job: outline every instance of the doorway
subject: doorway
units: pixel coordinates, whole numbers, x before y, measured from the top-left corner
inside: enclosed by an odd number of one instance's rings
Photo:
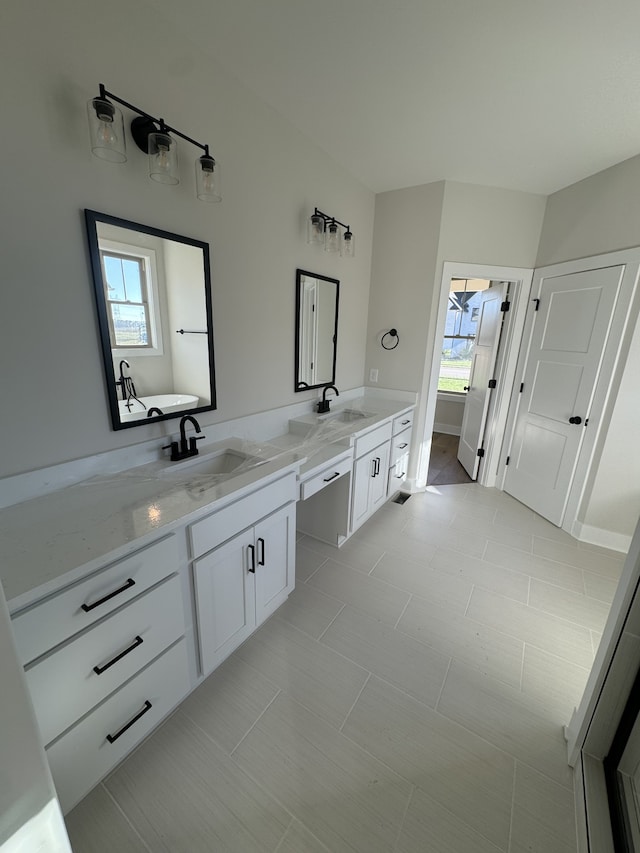
[[[419,447],[415,483],[418,488],[426,487],[434,439],[432,434],[443,432],[435,417],[438,398],[450,402],[453,394],[437,390],[440,379],[442,345],[445,337],[453,282],[465,281],[509,282],[509,308],[504,317],[504,323],[492,379],[496,380],[486,408],[482,439],[477,448],[483,451],[476,480],[482,485],[491,487],[496,485],[503,436],[507,418],[511,390],[514,382],[518,348],[522,337],[527,301],[533,273],[533,269],[444,262],[440,289],[434,296],[434,309],[437,316],[433,348],[428,357],[421,401],[419,405],[418,419],[424,418],[424,439]],[[460,417],[460,432],[463,425]],[[466,396],[461,399],[466,403]]]

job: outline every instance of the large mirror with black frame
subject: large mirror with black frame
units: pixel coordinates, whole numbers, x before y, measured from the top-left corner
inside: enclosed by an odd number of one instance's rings
[[[86,209],[85,214],[92,269],[102,351],[112,425],[117,430],[216,408],[211,285],[209,247],[207,243]]]
[[[296,272],[296,340],[295,363],[295,392],[321,387],[328,384],[335,384],[338,324],[339,280],[299,269]]]

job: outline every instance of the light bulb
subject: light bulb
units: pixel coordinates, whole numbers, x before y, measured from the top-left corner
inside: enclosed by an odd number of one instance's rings
[[[102,146],[100,147],[111,148],[117,146],[118,140],[111,121],[101,120],[99,123],[99,127],[96,134],[96,140]]]
[[[164,131],[153,132],[148,135],[149,169],[149,176],[155,181],[162,183],[175,185],[179,183],[177,155],[177,146],[174,140]]]
[[[160,171],[164,172],[168,172],[170,167],[170,163],[168,155],[168,147],[160,145],[158,147],[158,153],[155,160],[156,168]]]

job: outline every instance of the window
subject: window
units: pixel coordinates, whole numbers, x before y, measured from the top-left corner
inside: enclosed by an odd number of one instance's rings
[[[109,314],[108,318],[113,348],[134,348],[151,346],[147,273],[144,257],[129,256],[103,251],[101,255],[103,264],[107,306]]]
[[[162,255],[153,248],[143,245],[128,244],[100,236],[100,251],[111,345],[114,357],[121,358],[163,355],[162,326],[160,311],[160,294],[164,287]]]
[[[490,281],[481,279],[451,279],[449,299],[441,356],[438,390],[454,393],[464,394],[469,381],[477,323],[482,294],[490,285]]]

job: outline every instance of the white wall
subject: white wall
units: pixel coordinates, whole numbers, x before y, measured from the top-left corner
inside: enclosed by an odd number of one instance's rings
[[[342,390],[360,386],[363,382],[374,197],[297,131],[184,40],[140,0],[92,4],[71,0],[42,3],[31,0],[4,0],[0,34],[0,72],[6,84],[3,105],[3,219],[0,233],[3,278],[0,347],[4,399],[12,404],[0,406],[0,431],[6,451],[0,458],[0,477],[167,435],[175,421],[116,432],[110,430],[82,213],[86,207],[203,240],[211,244],[219,411],[200,417],[203,425],[302,400],[306,395],[293,393],[294,355],[295,270],[299,267],[341,279],[337,384]],[[222,165],[223,203],[211,206],[195,200],[193,162],[197,152],[185,143],[180,148],[182,182],[169,188],[147,179],[145,156],[129,143],[129,161],[121,167],[105,163],[90,155],[85,103],[98,92],[98,83],[207,143]],[[305,220],[315,205],[351,224],[359,247],[355,260],[330,256],[305,242]]]
[[[459,399],[455,399],[438,397],[436,401],[434,431],[438,431],[453,435],[460,435],[464,410],[465,398]]]
[[[640,245],[640,156],[626,161],[549,196],[538,254],[537,267]],[[634,311],[631,329],[635,328],[624,371],[605,437],[596,452],[596,459],[578,515],[586,536],[603,542],[601,532],[630,538],[640,514],[640,455],[637,446],[640,418],[640,395],[638,391],[638,376],[640,372],[640,323]]]

